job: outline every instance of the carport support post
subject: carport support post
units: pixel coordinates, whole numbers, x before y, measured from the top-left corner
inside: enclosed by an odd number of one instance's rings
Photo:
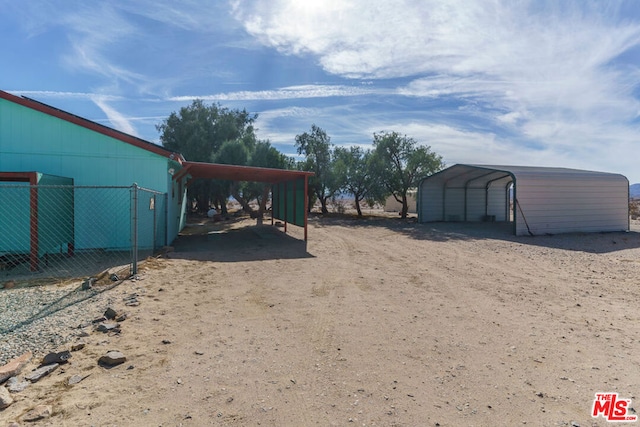
[[[284,189],[284,210],[283,214],[284,222],[284,231],[286,234],[287,230],[287,223],[288,205],[287,200],[288,202],[287,188],[288,190],[288,181],[285,181],[283,185]]]
[[[308,177],[306,174],[304,177],[304,240],[306,243],[307,239],[307,234],[308,212]]]

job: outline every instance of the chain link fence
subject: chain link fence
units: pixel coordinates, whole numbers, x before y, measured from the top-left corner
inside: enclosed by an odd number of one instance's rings
[[[118,275],[136,274],[138,261],[150,256],[158,249],[167,244],[167,194],[134,186],[128,187],[99,187],[60,185],[31,185],[26,182],[0,182],[0,283],[11,281],[15,284],[32,284],[96,276],[106,271]]]

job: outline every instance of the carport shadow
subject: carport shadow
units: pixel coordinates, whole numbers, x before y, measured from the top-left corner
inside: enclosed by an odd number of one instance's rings
[[[635,231],[623,232],[595,232],[589,233],[581,232],[551,235],[525,236],[514,236],[512,223],[476,223],[438,222],[436,223],[411,223],[401,227],[393,227],[399,232],[413,238],[420,240],[442,241],[457,240],[480,240],[489,239],[506,241],[520,244],[598,254],[610,253],[623,250],[640,248],[640,232]]]
[[[180,235],[173,243],[174,251],[166,255],[170,258],[208,261],[227,262],[258,261],[265,260],[309,258],[313,256],[307,252],[307,242],[293,237],[276,227],[268,225],[258,225],[232,229],[223,228],[215,230],[205,231],[199,234]]]
[[[405,235],[416,240],[425,240],[443,242],[454,240],[470,240],[480,238],[488,238],[487,230],[475,230],[472,228],[462,228],[455,226],[463,223],[433,223],[419,224],[415,216],[404,219],[384,216],[366,215],[360,218],[354,215],[334,214],[327,214],[323,215],[309,216],[310,224],[320,228],[336,225],[347,227],[382,228]],[[499,230],[497,234],[503,234]]]
[[[640,248],[640,233],[636,231],[630,231],[628,232],[607,232],[573,233],[538,236],[510,236],[510,239],[505,239],[523,244],[574,251],[597,254],[603,254],[616,252],[631,249],[635,249]]]
[[[313,224],[319,227],[334,225],[361,227],[382,227],[414,239],[438,242],[485,240],[489,239],[506,241],[520,244],[537,246],[589,253],[609,253],[629,249],[640,248],[640,232],[634,226],[630,232],[609,232],[575,233],[535,236],[514,236],[513,231],[513,224],[502,222],[440,222],[418,223],[417,218],[413,217],[403,220],[398,218],[380,217],[373,216],[360,218],[350,215],[326,215],[322,217],[317,216],[312,218]]]

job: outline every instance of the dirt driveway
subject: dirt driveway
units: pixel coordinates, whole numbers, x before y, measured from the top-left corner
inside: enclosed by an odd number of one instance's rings
[[[578,426],[607,425],[603,418],[590,417],[595,392],[616,392],[640,407],[640,311],[640,232],[515,238],[504,228],[485,229],[486,224],[419,224],[391,219],[362,220],[312,217],[308,245],[300,241],[302,230],[290,226],[289,237],[272,228],[256,228],[247,220],[228,225],[202,226],[203,234],[180,241],[168,258],[150,263],[139,282],[125,283],[112,291],[117,306],[120,295],[135,290],[141,295],[141,306],[132,308],[119,336],[90,335],[88,345],[66,370],[92,373],[84,382],[72,387],[60,387],[60,378],[37,384],[2,415],[16,416],[36,400],[55,404],[52,425],[185,426],[225,425],[300,426],[314,425],[405,426]],[[95,360],[108,349],[119,349],[129,357],[126,363],[108,370],[96,366]]]

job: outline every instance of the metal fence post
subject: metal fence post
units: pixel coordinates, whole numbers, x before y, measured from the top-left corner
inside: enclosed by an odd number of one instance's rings
[[[164,193],[163,197],[164,201],[164,242],[163,246],[165,246],[169,245],[168,239],[169,233],[169,216],[168,197],[168,193]]]
[[[156,196],[154,193],[151,197],[153,201],[153,231],[153,235],[152,250],[155,251],[157,247],[157,213]]]
[[[138,187],[136,182],[132,186],[132,200],[133,204],[132,211],[132,267],[131,274],[136,276],[138,268],[138,193]]]

